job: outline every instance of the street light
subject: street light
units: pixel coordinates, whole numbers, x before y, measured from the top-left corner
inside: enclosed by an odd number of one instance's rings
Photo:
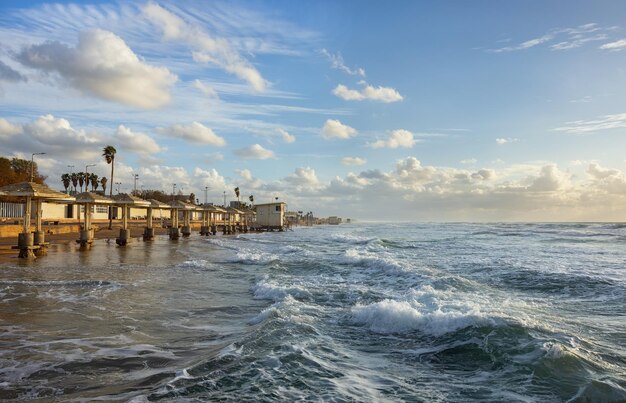
[[[87,166],[86,164],[85,171],[85,176],[87,176],[88,170],[89,167],[93,167],[97,165],[95,164],[88,164]]]
[[[134,191],[136,194],[137,188],[137,181],[139,177],[139,175],[138,174],[134,174]]]
[[[40,153],[32,153],[31,158],[31,171],[30,182],[33,182],[34,174],[34,156],[37,155],[44,155],[47,153],[43,152],[38,152]]]
[[[204,203],[206,206],[208,199],[207,201],[208,197],[208,186],[205,186],[204,193],[205,191],[205,198]]]
[[[72,165],[67,165],[68,168],[71,168],[70,173],[73,172],[73,168],[76,166]]]
[[[120,186],[122,183],[120,182],[115,182],[115,184],[117,187],[117,193],[118,195],[120,190]]]
[[[175,183],[171,185],[173,186],[172,194],[172,202],[176,201],[175,200],[175,195],[174,197],[175,193],[176,185]]]

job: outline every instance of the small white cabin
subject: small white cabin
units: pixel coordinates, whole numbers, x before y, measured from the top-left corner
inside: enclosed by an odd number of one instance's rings
[[[282,229],[286,224],[285,215],[287,204],[283,202],[274,202],[276,203],[258,204],[255,206],[256,216],[256,226],[261,227],[265,227],[278,229]]]

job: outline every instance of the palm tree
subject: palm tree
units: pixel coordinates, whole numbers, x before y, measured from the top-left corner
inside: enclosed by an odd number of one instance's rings
[[[77,188],[78,182],[78,177],[77,173],[71,173],[70,176],[71,181],[74,187],[74,188],[75,193]]]
[[[96,191],[99,185],[99,181],[98,180],[99,178],[97,174],[93,173],[91,174],[90,175],[90,180],[92,187],[92,191]]]
[[[103,148],[103,152],[102,156],[104,156],[107,164],[111,164],[111,174],[110,197],[112,197],[112,191],[114,180],[114,162],[116,153],[116,149],[112,145],[108,145]],[[109,229],[112,229],[112,216],[110,208],[109,211]]]
[[[84,175],[85,179],[85,191],[88,191],[89,186],[90,182],[90,175],[87,171]]]
[[[77,174],[78,178],[78,182],[81,189],[81,193],[83,191],[83,187],[85,178],[85,174],[82,172],[80,172]]]
[[[61,179],[63,183],[66,193],[67,193],[71,182],[70,175],[66,173],[61,175]]]
[[[101,187],[103,188],[103,194],[106,190],[106,186],[107,182],[108,181],[106,177],[102,177],[100,180]]]

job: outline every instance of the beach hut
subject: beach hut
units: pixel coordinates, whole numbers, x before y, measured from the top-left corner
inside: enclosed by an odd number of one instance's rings
[[[202,205],[202,209],[206,212],[207,216],[207,220],[208,220],[206,224],[209,230],[213,235],[217,235],[217,225],[218,221],[223,220],[223,216],[226,214],[226,210],[220,207],[213,205],[207,204]]]
[[[122,227],[120,230],[119,236],[116,240],[116,243],[121,246],[125,246],[130,239],[130,230],[128,227],[128,216],[129,218],[131,208],[148,208],[152,203],[148,201],[135,196],[124,193],[119,193],[112,197],[114,205],[122,208]]]
[[[256,222],[255,226],[260,229],[271,230],[278,230],[283,231],[286,225],[285,214],[287,205],[283,202],[274,202],[276,203],[258,204],[255,206],[256,216]]]
[[[113,200],[97,193],[91,192],[85,192],[75,195],[75,200],[76,204],[83,205],[84,209],[84,225],[79,234],[79,238],[76,242],[83,248],[90,246],[92,244],[94,236],[94,232],[91,224],[92,214],[91,210],[92,206],[101,205],[112,205]]]
[[[183,236],[186,237],[190,236],[191,232],[190,216],[191,211],[196,209],[195,205],[178,200],[170,202],[170,207],[172,210],[172,227],[170,231],[170,239],[179,239],[178,224],[178,218],[179,210],[183,210],[183,224],[181,230]]]
[[[153,215],[153,210],[171,209],[170,205],[162,202],[155,199],[148,199],[148,202],[150,202],[150,206],[147,207],[146,226],[143,236],[144,240],[154,240]]]
[[[74,201],[74,197],[68,195],[64,193],[53,190],[46,185],[33,182],[23,182],[4,186],[0,188],[0,196],[4,198],[17,198],[23,200],[25,205],[24,214],[23,231],[18,236],[18,245],[14,248],[19,250],[19,258],[35,258],[33,251],[38,250],[46,246],[44,233],[42,229],[42,201],[48,201],[62,203],[68,203]],[[30,225],[33,201],[36,206],[36,225],[35,232],[31,234]]]

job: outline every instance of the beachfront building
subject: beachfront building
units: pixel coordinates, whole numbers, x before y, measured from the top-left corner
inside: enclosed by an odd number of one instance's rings
[[[284,230],[287,224],[285,217],[285,215],[287,204],[283,202],[277,202],[273,203],[259,204],[255,205],[256,219],[255,227],[259,229],[272,230]]]

